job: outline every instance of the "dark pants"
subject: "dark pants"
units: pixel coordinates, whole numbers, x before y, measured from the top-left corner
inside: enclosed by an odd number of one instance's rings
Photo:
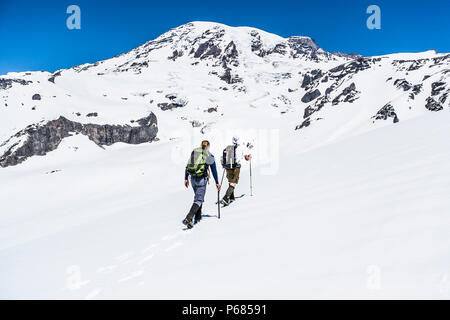
[[[237,167],[233,169],[226,169],[226,176],[229,183],[234,186],[238,183],[239,179],[240,171],[240,167]]]
[[[206,177],[202,177],[198,178],[194,177],[191,177],[191,184],[194,191],[194,202],[189,213],[188,214],[186,218],[191,221],[195,216],[195,220],[198,221],[201,219],[202,210],[202,206],[206,192],[206,187],[208,182],[208,178]]]
[[[227,190],[223,199],[227,202],[230,200],[234,201],[235,199],[234,190],[239,181],[240,169],[240,167],[236,167],[232,169],[226,169],[226,176],[229,183],[229,186]]]
[[[204,201],[204,199],[206,192],[206,187],[208,182],[208,178],[207,177],[203,177],[199,178],[191,177],[191,184],[195,194],[194,197],[194,203],[198,205],[200,207]]]

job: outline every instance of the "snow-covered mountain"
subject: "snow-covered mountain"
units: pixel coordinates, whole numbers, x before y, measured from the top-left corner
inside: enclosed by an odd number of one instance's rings
[[[310,37],[282,37],[249,27],[233,27],[211,22],[192,22],[174,29],[133,50],[110,59],[54,72],[20,72],[0,76],[0,198],[0,297],[103,298],[131,297],[144,298],[289,298],[328,297],[439,297],[450,292],[445,276],[448,267],[450,166],[448,127],[450,100],[450,55],[432,51],[369,57],[322,50]],[[209,189],[204,209],[207,219],[191,231],[183,231],[180,223],[193,197],[181,184],[187,155],[203,138],[210,139],[216,158],[234,135],[238,135],[253,153],[254,197],[248,195],[248,166],[244,166],[238,190],[247,196],[225,211],[220,221],[215,220],[215,191]],[[366,286],[366,269],[372,266],[381,269],[381,290]],[[192,274],[196,280],[196,289],[184,285]],[[80,267],[82,278],[73,276]]]
[[[107,144],[118,142],[147,142],[156,138],[156,126],[159,139],[171,139],[170,133],[179,128],[193,126],[204,133],[220,122],[233,121],[249,108],[257,109],[251,116],[255,123],[260,115],[273,117],[289,130],[300,130],[296,135],[309,137],[312,127],[323,127],[325,141],[340,135],[369,130],[387,122],[397,122],[431,111],[437,111],[449,106],[449,85],[450,55],[431,52],[412,54],[396,54],[378,57],[366,57],[327,52],[319,48],[315,41],[307,37],[291,37],[286,39],[254,28],[242,27],[235,28],[215,23],[193,22],[176,28],[129,52],[107,60],[57,71],[51,74],[47,72],[10,73],[0,78],[0,86],[2,93],[0,166],[16,165],[34,154],[42,155],[54,149],[72,128],[51,130],[58,137],[50,142],[30,133],[60,118],[79,124],[109,125],[125,133],[112,138],[113,133],[107,130],[90,138],[98,143]],[[141,128],[140,120],[152,115],[152,130]],[[131,126],[140,139],[136,139],[124,126]],[[89,131],[80,127],[79,132]]]

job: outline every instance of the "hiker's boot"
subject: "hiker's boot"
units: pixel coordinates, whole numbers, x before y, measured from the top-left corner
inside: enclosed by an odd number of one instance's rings
[[[234,191],[234,187],[230,185],[227,190],[224,197],[223,198],[222,202],[225,206],[229,204],[231,199],[232,194],[233,196]]]
[[[196,224],[200,222],[202,218],[202,206],[200,206],[200,208],[198,210],[195,215],[194,222]]]
[[[230,197],[230,203],[234,202],[235,200],[234,189]]]
[[[193,227],[192,220],[190,220],[187,218],[185,218],[182,223],[189,229],[192,229]]]
[[[185,219],[183,220],[183,224],[187,226],[189,229],[193,227],[192,221],[197,212],[201,208],[196,204],[194,203],[191,208]]]

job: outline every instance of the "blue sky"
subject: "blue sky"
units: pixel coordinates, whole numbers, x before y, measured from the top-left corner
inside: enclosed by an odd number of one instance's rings
[[[214,21],[234,26],[251,26],[287,37],[291,35],[303,35],[312,37],[324,50],[360,53],[364,55],[376,55],[397,52],[413,52],[435,49],[441,52],[450,52],[450,0],[435,0],[431,1],[407,0],[343,0],[327,1],[323,0],[269,1],[240,0],[218,1],[192,0],[150,1],[126,0],[116,1],[90,0],[54,1],[0,0],[0,75],[12,71],[44,70],[51,71],[84,63],[102,60],[127,51],[161,34],[169,29],[191,21]],[[369,30],[366,26],[366,9],[371,3],[381,7],[381,30]],[[81,8],[81,30],[68,30],[66,26],[67,6],[75,4]]]

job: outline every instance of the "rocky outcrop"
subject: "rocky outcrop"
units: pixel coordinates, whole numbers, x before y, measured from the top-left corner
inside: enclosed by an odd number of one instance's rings
[[[426,103],[427,102],[425,106],[428,110],[433,111],[441,111],[443,108],[441,104],[433,99],[434,98],[429,97],[426,99]]]
[[[41,100],[41,98],[40,94],[35,94],[32,96],[32,100]]]
[[[47,80],[50,82],[55,83],[56,76],[57,77],[61,76],[61,71],[56,71],[58,72],[53,73],[51,77]]]
[[[171,57],[170,55],[168,58],[168,59],[174,61],[178,58],[183,56],[183,51],[179,50],[174,50]]]
[[[338,80],[350,75],[352,76],[359,72],[370,68],[374,64],[380,61],[380,58],[358,58],[358,59],[348,63],[342,64],[336,67],[329,70],[329,77],[333,79]]]
[[[336,105],[340,103],[341,102],[347,102],[351,103],[358,99],[358,94],[360,93],[356,90],[356,86],[355,83],[351,83],[348,87],[343,90],[342,93],[335,97],[332,102],[332,105]]]
[[[394,87],[395,85],[398,89],[402,88],[405,91],[407,91],[411,89],[412,88],[412,84],[407,81],[408,80],[402,79],[398,79],[394,81]]]
[[[386,120],[389,118],[393,118],[393,123],[395,123],[399,122],[399,119],[395,111],[395,109],[390,103],[387,104],[381,108],[373,118],[376,120]]]
[[[242,78],[241,78],[236,74],[232,74],[231,69],[232,68],[226,68],[225,71],[220,77],[221,80],[227,82],[225,83],[230,84],[241,83],[242,82]]]
[[[37,155],[42,156],[56,149],[64,138],[68,137],[74,134],[83,134],[99,146],[106,145],[111,145],[115,143],[120,142],[131,144],[139,144],[153,141],[156,137],[158,130],[156,116],[152,113],[147,117],[135,121],[140,126],[117,125],[82,124],[68,119],[62,116],[55,120],[50,121],[44,124],[37,124],[31,125],[19,132],[1,145],[12,144],[0,158],[0,166],[3,167],[13,166],[21,163],[30,157]]]
[[[295,130],[299,130],[303,128],[308,127],[311,123],[310,119],[308,118],[304,120],[301,124],[296,126],[295,129]]]
[[[28,81],[21,79],[14,79],[0,78],[0,90],[5,90],[11,88],[13,83],[17,83],[21,85],[27,85],[31,83],[32,83],[32,81]]]
[[[261,38],[261,37],[257,31],[256,30],[252,30],[251,33],[252,40],[251,41],[251,51],[260,57],[264,57],[267,53],[266,52],[263,48],[263,44]]]
[[[321,95],[321,91],[320,93],[319,89],[316,89],[316,90],[305,93],[305,94],[301,99],[302,102],[304,103],[308,103],[315,99]]]
[[[158,103],[158,107],[163,111],[172,110],[177,108],[181,108],[185,106],[185,104],[179,103],[173,102],[175,103],[169,103],[163,102],[165,103]]]
[[[443,91],[445,88],[446,83],[444,82],[435,82],[431,84],[432,88],[431,94],[432,96],[439,95],[441,91]]]
[[[303,79],[303,81],[301,85],[301,88],[306,88],[313,82],[319,79],[324,75],[322,70],[318,69],[315,69],[311,71],[306,73]]]

